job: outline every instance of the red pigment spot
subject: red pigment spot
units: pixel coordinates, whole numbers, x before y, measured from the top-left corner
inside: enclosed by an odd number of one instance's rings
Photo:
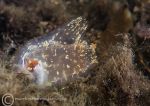
[[[27,67],[30,72],[33,72],[35,67],[38,63],[38,61],[33,59],[29,59],[27,62]]]

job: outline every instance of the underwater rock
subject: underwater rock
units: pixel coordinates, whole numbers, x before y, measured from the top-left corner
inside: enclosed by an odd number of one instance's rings
[[[148,39],[150,39],[150,27],[145,25],[140,24],[142,23],[137,23],[136,27],[135,28],[135,33],[137,33],[137,36],[141,38]]]
[[[29,41],[17,51],[16,56],[15,54],[14,62],[16,69],[17,72],[21,73],[24,71],[28,71],[28,73],[32,75],[34,80],[37,84],[42,85],[48,82],[53,83],[60,81],[62,82],[67,81],[71,78],[72,80],[77,74],[77,77],[79,73],[83,73],[87,70],[91,68],[97,61],[95,51],[96,45],[94,44],[89,45],[86,41],[81,38],[84,34],[87,28],[87,22],[84,18],[80,17],[78,17],[70,22],[58,28],[46,35],[33,39]]]

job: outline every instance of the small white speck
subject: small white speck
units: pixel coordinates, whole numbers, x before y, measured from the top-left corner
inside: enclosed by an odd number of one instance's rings
[[[48,41],[44,41],[43,43],[42,41],[43,47],[48,47],[49,45]]]
[[[59,75],[59,72],[57,70],[57,75]]]
[[[55,36],[58,36],[59,33],[56,33]]]
[[[80,67],[79,63],[77,66],[80,68]]]
[[[69,53],[67,52],[69,51],[65,50],[66,53]]]
[[[47,66],[50,67],[52,67],[52,65]]]
[[[66,67],[67,65],[67,68],[71,68],[70,67],[67,63]]]
[[[66,33],[66,35],[69,35],[69,33]]]
[[[28,48],[28,50],[32,50],[37,48],[37,46],[35,45],[30,45]]]
[[[67,55],[66,54],[65,59],[69,59],[69,55]]]

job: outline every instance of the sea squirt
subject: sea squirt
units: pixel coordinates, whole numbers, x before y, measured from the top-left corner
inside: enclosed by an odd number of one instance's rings
[[[96,63],[97,63],[97,57],[95,53],[95,46],[89,44],[84,40],[82,38],[87,28],[87,21],[83,17],[79,17],[75,19],[74,19],[68,23],[64,25],[63,25],[46,35],[30,40],[19,49],[16,53],[14,61],[17,68],[16,70],[19,72],[26,70],[31,74],[34,76],[34,81],[39,85],[41,85],[48,82],[68,81],[70,77],[71,78],[72,78],[80,73],[83,73],[91,67]]]

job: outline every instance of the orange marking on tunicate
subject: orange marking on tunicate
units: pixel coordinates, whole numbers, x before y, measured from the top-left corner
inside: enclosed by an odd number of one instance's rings
[[[27,67],[29,71],[33,72],[35,67],[38,63],[38,61],[33,59],[29,59],[27,62]]]

